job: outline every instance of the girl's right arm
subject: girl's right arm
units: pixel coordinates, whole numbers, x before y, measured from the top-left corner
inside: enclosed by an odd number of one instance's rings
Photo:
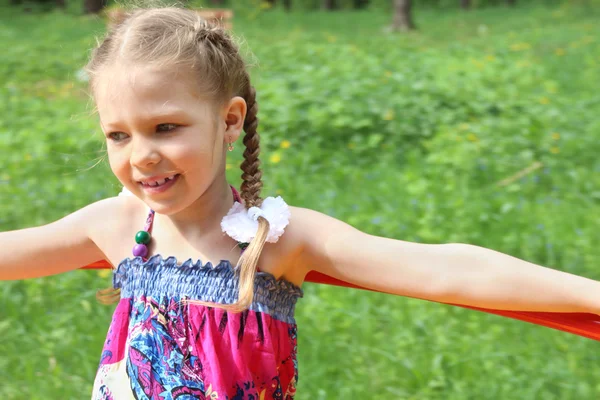
[[[0,280],[11,280],[33,278],[57,274],[73,270],[105,258],[104,254],[91,238],[90,232],[95,228],[103,225],[102,219],[106,219],[106,215],[115,215],[115,210],[122,210],[123,197],[113,197],[93,203],[57,221],[46,225],[19,230],[4,232],[0,232],[0,248],[2,252],[0,256]]]

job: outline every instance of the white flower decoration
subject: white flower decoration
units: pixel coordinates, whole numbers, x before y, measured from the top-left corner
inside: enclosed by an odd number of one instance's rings
[[[255,237],[258,229],[257,217],[262,216],[269,221],[270,227],[266,241],[275,244],[283,233],[285,228],[289,223],[289,219],[291,215],[288,205],[279,195],[278,197],[267,197],[263,202],[261,207],[251,207],[248,211],[243,204],[236,202],[221,222],[221,229],[231,237],[239,242],[248,243]]]
[[[127,190],[124,186],[122,190],[119,194],[119,196],[133,196],[133,192],[132,194],[128,189]]]

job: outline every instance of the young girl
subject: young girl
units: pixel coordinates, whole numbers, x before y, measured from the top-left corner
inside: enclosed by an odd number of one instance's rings
[[[91,398],[97,399],[294,399],[298,376],[294,311],[305,275],[312,270],[373,290],[442,302],[508,310],[596,313],[600,306],[599,285],[595,281],[546,268],[479,247],[462,244],[426,245],[367,235],[342,222],[312,210],[288,206],[281,197],[261,199],[261,179],[256,95],[238,49],[226,32],[208,24],[191,11],[167,8],[137,11],[110,32],[94,52],[88,66],[91,88],[106,141],[111,169],[129,194],[99,201],[46,226],[0,233],[0,247],[12,249],[0,258],[0,279],[22,279],[62,273],[105,258],[114,266],[114,289],[98,292],[102,302],[118,301],[102,354]],[[243,129],[244,156],[241,194],[228,184],[225,177],[226,153],[239,141]]]

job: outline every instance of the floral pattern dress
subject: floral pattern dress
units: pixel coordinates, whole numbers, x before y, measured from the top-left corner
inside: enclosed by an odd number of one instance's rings
[[[281,399],[293,400],[298,377],[297,352],[297,327],[294,317],[296,300],[304,295],[302,289],[290,282],[260,271],[256,273],[254,297],[251,307],[244,312],[235,313],[212,307],[188,303],[183,300],[197,300],[226,304],[235,302],[238,291],[238,283],[232,263],[224,259],[216,266],[189,259],[180,265],[174,257],[164,257],[158,254],[145,260],[140,257],[127,258],[118,265],[113,276],[113,287],[121,289],[121,298],[115,310],[105,343],[93,388],[92,400],[167,399],[190,400],[194,399],[249,400]]]

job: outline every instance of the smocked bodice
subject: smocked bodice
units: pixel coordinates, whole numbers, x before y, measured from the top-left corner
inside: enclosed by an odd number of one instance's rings
[[[233,265],[227,260],[221,260],[215,267],[209,262],[204,264],[199,260],[195,262],[189,259],[180,265],[176,258],[172,256],[165,258],[158,253],[144,262],[141,257],[127,258],[120,263],[113,276],[113,287],[121,289],[121,298],[134,298],[142,296],[157,298],[168,297],[182,299],[203,301],[222,304],[231,304],[236,301],[239,289],[238,280]],[[294,323],[294,311],[297,299],[303,296],[302,289],[289,281],[282,279],[277,279],[270,273],[258,271],[255,276],[255,285],[253,301],[249,310],[264,312],[279,320],[290,323]]]

